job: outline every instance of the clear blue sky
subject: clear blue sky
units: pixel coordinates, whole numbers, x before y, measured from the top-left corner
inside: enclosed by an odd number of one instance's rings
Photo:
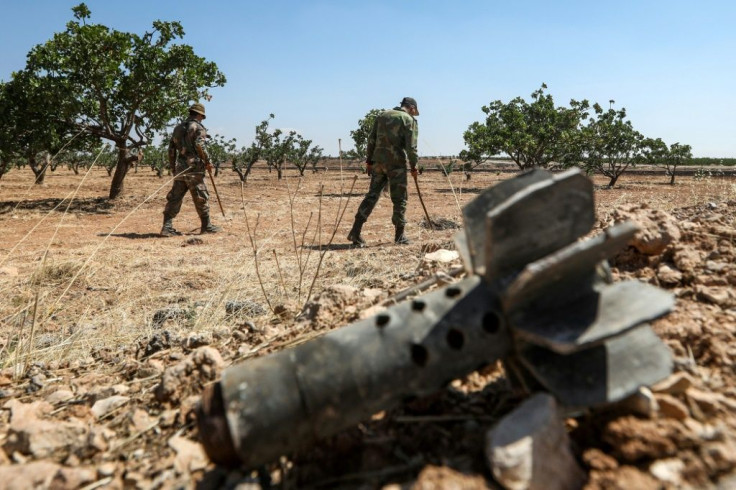
[[[183,42],[193,46],[197,54],[217,63],[228,79],[227,86],[213,90],[206,123],[211,132],[237,138],[239,146],[251,143],[255,125],[274,112],[277,127],[295,129],[336,156],[339,137],[345,150],[352,147],[349,132],[369,109],[394,107],[404,95],[416,97],[420,111],[419,155],[457,154],[463,147],[462,133],[471,122],[482,119],[481,106],[493,100],[528,96],[544,82],[558,105],[565,105],[573,98],[625,107],[635,128],[650,137],[691,145],[695,156],[736,157],[736,102],[733,94],[736,81],[736,2],[729,0],[695,2],[679,0],[562,1],[428,0],[273,0],[250,1],[88,0],[93,22],[141,34],[156,19],[182,21],[186,34]],[[0,1],[4,20],[0,35],[0,79],[6,80],[25,64],[25,55],[33,45],[47,41],[72,18],[71,8],[79,1],[55,0]]]

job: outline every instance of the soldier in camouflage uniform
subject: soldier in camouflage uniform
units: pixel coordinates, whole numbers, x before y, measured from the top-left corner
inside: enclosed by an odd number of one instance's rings
[[[347,239],[357,246],[365,246],[365,242],[361,235],[361,228],[373,210],[380,196],[381,191],[388,185],[393,206],[392,222],[395,227],[395,244],[408,244],[409,242],[404,232],[406,223],[405,214],[407,202],[407,172],[406,163],[408,159],[412,176],[417,177],[417,149],[418,127],[415,117],[419,115],[415,99],[406,96],[398,107],[382,112],[376,119],[367,143],[366,173],[371,175],[370,187],[355,216],[355,221]]]
[[[206,118],[203,104],[195,103],[189,108],[189,116],[186,120],[175,127],[168,149],[168,154],[171,171],[175,176],[172,188],[166,197],[167,201],[164,211],[164,220],[161,235],[166,237],[170,236],[181,235],[173,226],[173,220],[180,211],[183,198],[188,190],[192,196],[194,204],[201,221],[201,233],[215,233],[222,230],[211,223],[209,213],[209,195],[205,181],[205,171],[212,168],[205,147],[206,129],[200,122]]]

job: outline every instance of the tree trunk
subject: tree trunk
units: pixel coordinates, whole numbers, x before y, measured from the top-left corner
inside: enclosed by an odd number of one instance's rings
[[[0,158],[0,178],[9,170],[8,166],[9,168],[10,161],[5,159]]]
[[[117,148],[118,152],[118,158],[109,193],[109,199],[116,199],[124,190],[124,179],[130,169],[139,159],[139,157],[135,155],[131,155],[128,148]]]
[[[28,162],[30,167],[34,174],[35,178],[35,184],[43,184],[45,180],[46,171],[48,167],[48,161],[50,158],[47,154],[43,165],[39,165],[34,154],[28,158]]]
[[[676,184],[675,183],[676,170],[677,169],[673,168],[671,173],[670,174],[670,180],[669,184],[672,185]]]
[[[277,167],[277,179],[280,180],[282,179],[283,172],[281,166]]]
[[[613,175],[611,178],[607,187],[610,189],[614,187],[619,177],[619,175]]]

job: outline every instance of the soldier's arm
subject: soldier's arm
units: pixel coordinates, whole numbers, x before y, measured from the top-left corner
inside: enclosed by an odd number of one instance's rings
[[[412,120],[412,123],[407,128],[405,135],[404,147],[411,169],[415,169],[418,162],[417,144],[418,138],[418,126],[416,120]]]
[[[172,137],[169,144],[168,149],[168,160],[172,177],[176,172],[176,166],[177,150],[174,142],[174,138]]]
[[[376,144],[377,132],[377,120],[374,120],[372,128],[368,138],[367,145],[366,158],[366,162],[372,164],[373,162],[373,156]]]
[[[205,164],[208,169],[211,169],[211,165],[209,156],[207,152],[205,143],[207,136],[206,131],[203,126],[199,125],[198,126],[194,136],[194,146],[197,153],[200,158]]]

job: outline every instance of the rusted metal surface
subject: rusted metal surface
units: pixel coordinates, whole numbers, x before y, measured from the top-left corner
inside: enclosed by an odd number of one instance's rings
[[[577,408],[611,403],[670,374],[672,362],[670,353],[645,322],[668,312],[673,306],[672,296],[662,290],[636,281],[610,284],[604,261],[626,245],[637,228],[624,222],[589,240],[577,241],[594,226],[593,184],[576,170],[555,175],[537,170],[502,183],[486,191],[464,208],[465,229],[457,244],[470,277],[393,307],[373,317],[347,326],[285,351],[246,361],[225,371],[219,384],[205,392],[198,417],[206,451],[214,462],[254,468],[302,448],[412,398],[437,392],[453,380],[501,358],[511,378],[529,390],[546,389],[567,407]]]

